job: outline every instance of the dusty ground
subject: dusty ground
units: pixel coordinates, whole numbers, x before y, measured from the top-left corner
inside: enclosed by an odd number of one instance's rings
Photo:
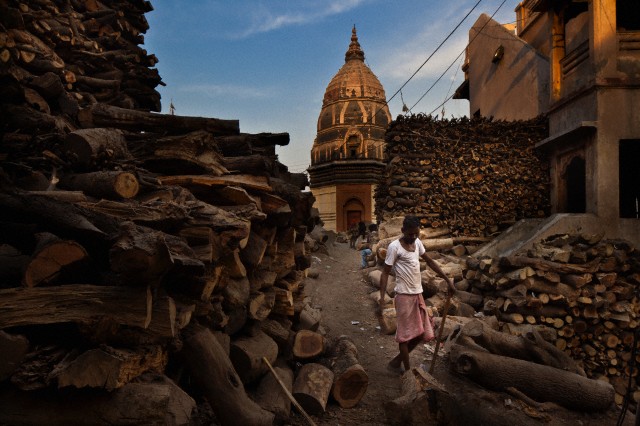
[[[374,309],[375,303],[368,298],[368,294],[375,290],[365,280],[360,267],[360,253],[349,248],[348,244],[335,243],[330,249],[330,255],[314,253],[313,267],[321,272],[317,279],[308,278],[305,282],[305,294],[311,297],[311,302],[313,306],[322,310],[322,325],[329,337],[349,335],[357,346],[359,361],[369,375],[369,384],[366,394],[356,407],[349,409],[341,409],[337,403],[330,401],[325,414],[319,417],[313,417],[318,425],[386,425],[383,403],[400,396],[400,376],[387,370],[386,363],[397,354],[397,345],[393,335],[382,335],[379,331]],[[416,366],[431,359],[425,347],[418,347],[412,353],[412,366]],[[296,415],[293,424],[299,425],[306,424],[303,418]]]
[[[359,361],[369,375],[369,384],[366,394],[357,406],[351,409],[343,409],[330,398],[326,413],[320,416],[311,416],[318,426],[363,425],[381,426],[387,424],[384,409],[384,402],[400,397],[400,376],[387,370],[386,365],[397,353],[397,346],[393,335],[383,335],[379,331],[373,303],[367,296],[374,290],[366,280],[360,268],[360,253],[349,248],[347,244],[335,243],[329,250],[329,254],[315,253],[313,257],[313,268],[321,272],[317,279],[308,278],[305,283],[305,294],[311,297],[311,304],[322,311],[322,326],[330,338],[348,334],[357,346]],[[453,412],[463,412],[469,414],[455,421],[444,421],[451,424],[507,425],[519,424],[552,426],[559,425],[571,425],[590,426],[615,425],[620,411],[614,408],[607,413],[593,415],[571,412],[559,407],[542,411],[539,416],[525,415],[520,402],[514,401],[506,394],[486,392],[479,387],[476,393],[471,391],[474,385],[462,384],[459,379],[447,373],[446,358],[442,357],[437,360],[434,376],[455,394]],[[430,365],[434,345],[430,344],[417,347],[411,355],[412,366]],[[289,425],[296,426],[309,425],[304,418],[293,409]],[[624,426],[634,425],[634,415],[628,411]],[[521,409],[514,409],[517,404]]]

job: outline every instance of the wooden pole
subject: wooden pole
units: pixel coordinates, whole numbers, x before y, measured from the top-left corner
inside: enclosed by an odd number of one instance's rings
[[[288,389],[286,387],[279,377],[266,357],[262,357],[263,361],[266,364],[286,395],[298,410],[305,418],[311,426],[316,426],[315,422],[311,418],[306,412],[299,404]]]
[[[443,333],[446,317],[450,306],[452,294],[448,293],[443,310],[442,320],[441,320],[437,338],[436,343],[434,355],[428,372],[432,375],[434,368],[435,364],[438,354],[440,343],[441,338]]]

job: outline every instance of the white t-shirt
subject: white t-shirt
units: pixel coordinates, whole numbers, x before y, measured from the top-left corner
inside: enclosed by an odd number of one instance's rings
[[[410,252],[404,249],[399,240],[395,240],[389,244],[385,260],[385,264],[394,267],[396,278],[395,292],[401,294],[417,294],[423,292],[421,281],[420,266],[420,258],[425,252],[424,246],[420,240],[416,238],[415,245],[416,247],[414,252]]]

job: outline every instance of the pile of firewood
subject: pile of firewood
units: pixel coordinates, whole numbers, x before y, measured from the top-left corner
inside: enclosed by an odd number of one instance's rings
[[[160,95],[154,88],[162,82],[157,70],[153,68],[158,61],[156,57],[148,54],[140,45],[144,43],[144,34],[149,26],[143,14],[154,9],[148,0],[121,0],[104,3],[96,0],[45,0],[29,1],[3,0],[0,4],[0,63],[3,69],[4,83],[17,82],[28,87],[24,94],[4,92],[4,95],[23,96],[32,111],[37,112],[34,117],[50,118],[52,114],[60,113],[73,117],[81,107],[100,102],[122,107],[160,111]],[[24,110],[14,106],[7,112],[20,117],[26,115]],[[63,117],[57,117],[58,126],[65,121]]]
[[[602,240],[600,235],[556,235],[538,243],[525,254],[492,259],[467,259],[466,281],[471,285],[472,291],[483,296],[482,312],[488,315],[497,315],[509,331],[519,334],[526,330],[537,329],[559,349],[576,360],[589,376],[610,382],[616,390],[616,402],[620,405],[627,391],[629,375],[633,376],[633,389],[638,390],[637,371],[632,365],[640,360],[640,355],[633,360],[634,333],[638,326],[640,311],[640,252],[627,242],[615,240]]]
[[[330,344],[320,328],[320,312],[309,304],[302,290],[311,261],[310,252],[324,241],[311,193],[301,191],[308,183],[303,174],[292,174],[277,160],[276,146],[289,143],[289,134],[241,134],[238,121],[151,113],[160,109],[155,58],[140,48],[147,25],[143,13],[152,9],[148,1],[132,0],[105,3],[93,0],[0,0],[0,159],[0,424],[187,424],[206,399],[220,424],[270,424],[289,415],[290,403],[283,385],[310,414],[323,411],[330,394],[343,407],[354,406],[366,389],[366,374],[357,361],[356,347],[343,337]]]
[[[535,155],[534,144],[547,136],[546,120],[542,118],[515,122],[493,121],[484,118],[437,120],[429,116],[415,115],[406,118],[400,117],[392,123],[386,134],[386,153],[388,160],[385,178],[376,189],[376,211],[380,221],[399,215],[411,214],[421,218],[423,226],[436,228],[444,226],[450,228],[454,235],[484,236],[503,230],[523,217],[547,217],[549,209],[549,178],[546,163]]]

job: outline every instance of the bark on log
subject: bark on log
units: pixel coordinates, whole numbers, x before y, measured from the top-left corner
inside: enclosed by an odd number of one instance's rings
[[[100,349],[93,349],[83,353],[73,360],[66,360],[56,366],[55,370],[50,377],[56,377],[59,388],[70,386],[77,388],[89,387],[94,388],[103,388],[110,391],[120,388],[147,371],[153,371],[159,373],[163,372],[168,360],[167,354],[160,346],[143,348],[136,351],[112,348],[106,346]]]
[[[136,226],[131,222],[126,222],[121,225],[120,234],[110,250],[109,257],[112,270],[120,276],[123,282],[135,285],[148,285],[157,287],[164,276],[174,266],[164,233]]]
[[[415,368],[404,373],[401,378],[401,396],[390,401],[385,402],[384,407],[386,423],[394,426],[417,425],[428,423],[433,417],[430,412],[430,403],[428,393],[423,391],[422,387],[418,381],[414,372]]]
[[[83,129],[72,132],[66,138],[63,149],[66,153],[68,159],[74,164],[83,167],[95,166],[98,162],[130,159],[131,157],[127,147],[125,139],[122,132],[113,129],[97,128]]]
[[[275,362],[278,355],[278,347],[275,341],[262,331],[258,331],[254,336],[241,337],[231,342],[230,353],[231,360],[243,383],[247,384],[253,382],[261,377],[268,371],[268,367],[262,360],[263,357],[267,358],[271,363]]]
[[[550,271],[563,274],[572,274],[593,273],[597,271],[598,265],[601,259],[597,258],[590,262],[585,264],[566,264],[544,260],[544,259],[531,258],[522,256],[508,256],[500,259],[500,265],[507,267],[524,267],[529,266],[535,270]]]
[[[245,392],[244,387],[230,360],[214,336],[208,329],[198,326],[192,326],[186,330],[183,352],[194,381],[202,390],[205,397],[213,409],[218,420],[223,425],[234,425],[243,424],[259,426],[271,426],[275,415],[263,409],[250,399]]]
[[[547,342],[533,329],[528,335],[522,336],[515,336],[510,334],[498,332],[483,322],[478,320],[473,320],[464,325],[460,332],[460,336],[466,336],[493,354],[507,356],[540,364],[575,373],[584,376],[584,371],[566,354]]]
[[[266,374],[261,381],[257,389],[255,398],[257,403],[264,409],[272,412],[275,416],[277,422],[283,422],[289,419],[291,410],[291,402],[273,374]],[[278,376],[289,392],[291,392],[294,378],[294,374],[292,370],[285,366],[275,366],[274,371]]]
[[[78,284],[55,287],[47,287],[27,289],[12,289],[0,290],[0,328],[39,324],[51,324],[69,322],[86,322],[104,317],[111,318],[118,324],[140,327],[144,329],[151,323],[152,305],[151,293],[148,288],[140,288],[136,289],[123,287],[84,285]],[[39,306],[36,311],[32,306]]]
[[[199,175],[178,175],[176,176],[168,176],[160,177],[159,180],[163,185],[177,185],[185,187],[202,187],[207,188],[225,186],[239,186],[251,190],[271,192],[272,188],[269,184],[267,178],[262,176],[242,175],[227,175],[221,176]]]
[[[592,380],[579,375],[554,368],[516,359],[466,349],[458,345],[454,345],[450,353],[451,362],[450,366],[453,371],[466,376],[487,388],[504,391],[512,387],[539,402],[554,402],[570,409],[583,412],[603,411],[609,408],[613,402],[615,393],[611,385],[602,381]]]
[[[331,394],[342,408],[351,408],[358,404],[366,392],[369,383],[368,376],[365,370],[359,362],[358,358],[357,347],[348,336],[340,336],[334,346],[332,352],[330,363],[334,378]]]
[[[330,393],[333,381],[333,373],[327,368],[320,364],[314,363],[309,363],[302,366],[298,373],[292,388],[292,394],[305,411],[310,414],[319,414],[324,413]]]
[[[239,133],[239,125],[238,120],[222,120],[213,118],[191,117],[152,113],[127,109],[111,106],[106,104],[98,103],[80,111],[78,118],[81,126],[85,128],[106,127],[111,127],[136,131],[144,130],[152,132],[160,127],[174,133],[182,133],[186,131],[205,130],[216,136],[234,135]]]
[[[216,141],[213,135],[206,131],[195,131],[185,135],[169,136],[150,141],[145,140],[143,144],[136,142],[129,142],[129,148],[134,156],[144,163],[145,168],[158,173],[179,175],[204,173],[217,176],[229,173],[223,164],[223,159],[219,153]]]
[[[275,341],[278,345],[280,354],[287,354],[289,350],[291,330],[283,325],[279,322],[275,320],[271,319],[265,319],[267,320],[260,322],[261,330]]]
[[[0,387],[0,424],[27,425],[44,424],[58,426],[73,424],[110,425],[137,425],[141,424],[180,425],[189,424],[196,405],[194,400],[167,377],[149,374],[144,376],[141,382],[129,383],[123,387],[112,392],[89,392],[72,389],[66,392],[53,395],[47,395],[40,392],[30,392],[18,391],[7,386]]]
[[[111,171],[79,174],[66,174],[60,181],[59,187],[77,191],[81,191],[88,195],[99,198],[114,199],[126,199],[136,197],[140,187],[137,179],[135,175],[129,172]]]
[[[262,261],[264,255],[268,244],[264,239],[254,232],[251,232],[246,247],[240,251],[240,258],[244,264],[250,267],[255,267],[259,265]]]

